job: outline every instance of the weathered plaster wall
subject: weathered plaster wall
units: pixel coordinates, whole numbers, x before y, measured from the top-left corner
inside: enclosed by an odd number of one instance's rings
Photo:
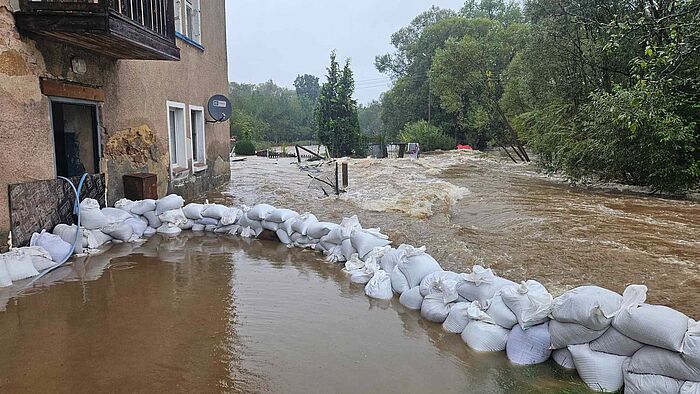
[[[179,39],[177,43],[181,50],[180,62],[156,61],[139,61],[121,60],[117,62],[116,71],[106,85],[106,100],[104,104],[103,120],[108,144],[111,139],[126,134],[133,138],[133,130],[150,130],[154,137],[138,147],[138,158],[148,151],[149,160],[134,160],[134,156],[127,154],[105,154],[110,174],[119,174],[119,176],[111,175],[108,180],[108,201],[113,202],[123,194],[121,174],[145,171],[157,173],[159,194],[164,195],[172,190],[188,198],[224,183],[230,178],[229,156],[229,122],[205,125],[206,154],[208,167],[206,171],[169,184],[169,159],[167,117],[167,100],[204,107],[211,96],[218,93],[226,94],[228,86],[227,71],[225,0],[209,0],[202,3],[201,18],[203,51]],[[188,109],[186,115],[186,125],[190,122]],[[192,146],[188,135],[187,146]]]

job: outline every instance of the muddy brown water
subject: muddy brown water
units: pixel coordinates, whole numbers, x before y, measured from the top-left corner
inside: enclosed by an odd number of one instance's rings
[[[81,259],[41,280],[47,286],[22,297],[13,298],[0,316],[0,349],[0,392],[290,392],[305,393],[408,392],[540,393],[585,392],[582,383],[571,373],[560,370],[550,362],[532,367],[512,367],[504,354],[478,354],[469,350],[457,335],[444,333],[439,325],[426,322],[417,312],[408,311],[395,301],[378,303],[365,297],[362,286],[351,285],[344,273],[312,252],[292,249],[267,241],[248,241],[233,237],[184,232],[177,240],[156,236],[140,247],[115,245],[101,255]]]

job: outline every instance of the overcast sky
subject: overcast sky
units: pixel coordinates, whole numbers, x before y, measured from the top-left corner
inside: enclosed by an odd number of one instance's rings
[[[240,0],[227,0],[228,47],[229,77],[231,81],[254,83],[264,82],[271,79],[279,85],[291,87],[297,75],[307,73],[315,75],[324,80],[330,52],[336,48],[340,61],[350,57],[357,84],[356,97],[361,103],[367,103],[376,98],[389,87],[388,77],[377,72],[373,64],[376,55],[391,52],[390,35],[410,22],[415,16],[435,5],[445,8],[460,9],[465,0]]]

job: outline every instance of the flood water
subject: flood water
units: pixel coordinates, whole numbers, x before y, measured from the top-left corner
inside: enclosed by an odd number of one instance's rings
[[[577,285],[594,284],[622,292],[627,284],[646,284],[649,288],[648,301],[674,307],[696,319],[700,319],[700,206],[699,202],[670,199],[638,194],[575,188],[562,181],[549,178],[537,173],[533,165],[517,165],[475,152],[448,152],[423,156],[418,161],[406,159],[349,160],[350,185],[341,198],[325,197],[317,182],[298,169],[294,159],[273,160],[254,157],[232,164],[232,182],[227,200],[237,203],[250,204],[265,202],[313,213],[324,220],[339,221],[344,216],[358,214],[364,227],[380,227],[397,244],[425,245],[445,269],[463,273],[476,263],[493,268],[497,274],[515,281],[533,279],[541,281],[555,296]],[[334,166],[310,174],[324,179],[334,177]]]
[[[366,297],[361,286],[352,285],[337,265],[329,264],[313,252],[287,248],[269,241],[248,241],[235,237],[185,232],[175,240],[156,236],[140,247],[125,244],[115,245],[103,254],[80,259],[42,281],[53,285],[11,300],[0,317],[0,348],[0,392],[271,392],[317,393],[396,392],[553,393],[586,391],[575,375],[556,368],[551,362],[533,367],[512,367],[504,354],[478,354],[470,351],[457,335],[444,333],[439,325],[425,322],[417,312],[405,310],[398,302],[374,302]]]

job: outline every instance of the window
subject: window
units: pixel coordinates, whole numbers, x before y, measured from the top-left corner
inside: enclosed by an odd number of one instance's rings
[[[197,43],[201,45],[201,28],[200,5],[200,0],[184,0],[185,4],[185,34],[188,38]]]
[[[192,148],[192,158],[194,170],[203,169],[206,163],[205,150],[204,115],[204,111],[203,107],[195,106],[190,106],[190,124]]]
[[[188,168],[187,157],[187,147],[185,135],[185,104],[173,102],[168,102],[168,122],[170,155],[171,171],[180,171]]]
[[[182,7],[181,0],[175,0],[174,3],[174,11],[175,29],[177,33],[183,33],[183,27],[181,14],[182,10]]]
[[[56,175],[70,177],[79,176],[85,173],[95,174],[99,173],[100,155],[100,146],[98,130],[98,107],[96,103],[70,99],[51,98],[51,115],[53,130],[56,167]]]

